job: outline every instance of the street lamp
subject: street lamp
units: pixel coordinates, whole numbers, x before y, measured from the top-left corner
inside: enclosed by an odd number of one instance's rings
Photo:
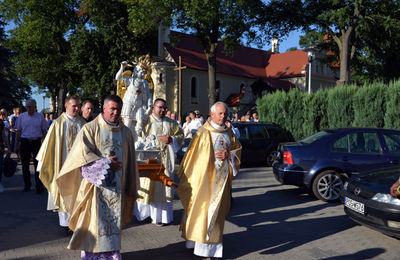
[[[308,77],[309,75],[308,82],[309,80],[308,85],[308,92],[310,95],[311,91],[311,72],[312,62],[314,58],[314,54],[311,49],[307,53],[308,60],[309,64],[309,70]]]

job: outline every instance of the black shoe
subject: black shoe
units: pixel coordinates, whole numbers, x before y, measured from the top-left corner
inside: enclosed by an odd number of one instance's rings
[[[63,228],[65,231],[67,236],[72,236],[73,232],[70,228],[69,230],[69,227],[63,227]]]
[[[23,190],[23,192],[29,192],[30,191],[30,187],[25,187]]]
[[[43,193],[45,190],[43,187],[39,187],[41,188],[36,188],[36,193],[39,194]]]

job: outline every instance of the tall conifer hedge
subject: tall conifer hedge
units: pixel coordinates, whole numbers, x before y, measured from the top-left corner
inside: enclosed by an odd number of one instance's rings
[[[400,80],[388,84],[384,84],[379,82],[366,85],[360,87],[352,85],[332,88],[333,89],[320,90],[314,93],[309,94],[298,90],[294,90],[287,92],[278,91],[274,93],[265,95],[261,98],[257,100],[258,111],[262,122],[275,122],[291,132],[296,139],[300,139],[313,134],[325,128],[346,127],[381,127],[395,129],[400,129]]]

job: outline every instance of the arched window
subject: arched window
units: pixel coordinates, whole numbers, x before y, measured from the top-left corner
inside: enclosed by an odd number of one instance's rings
[[[221,91],[220,86],[221,88],[221,84],[220,80],[217,80],[215,86],[215,90],[216,94],[215,101],[219,101],[220,99],[220,95]]]
[[[196,99],[197,97],[197,79],[194,77],[192,77],[191,82],[191,97],[192,99]]]

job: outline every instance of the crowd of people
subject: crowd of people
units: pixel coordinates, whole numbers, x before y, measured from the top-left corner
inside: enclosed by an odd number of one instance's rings
[[[72,96],[65,99],[65,112],[54,119],[52,113],[42,114],[37,112],[36,100],[28,100],[24,109],[15,108],[9,117],[4,109],[0,110],[0,118],[4,123],[0,124],[1,138],[0,154],[7,152],[7,157],[14,151],[21,162],[24,187],[22,192],[29,192],[32,186],[30,164],[33,160],[36,193],[40,194],[47,190],[48,196],[47,210],[58,212],[59,225],[72,235],[68,248],[81,250],[82,260],[100,256],[106,259],[120,259],[121,229],[135,216],[140,222],[149,219],[158,226],[169,225],[173,220],[173,189],[146,177],[140,176],[135,158],[134,133],[120,121],[123,102],[118,96],[111,95],[105,98],[101,113],[94,117],[94,103],[88,101],[80,102],[79,98]],[[186,242],[186,247],[193,249],[195,255],[206,257],[222,257],[222,238],[224,221],[229,211],[231,195],[231,182],[239,170],[241,145],[238,141],[239,133],[231,123],[251,121],[258,122],[257,111],[250,116],[250,112],[239,120],[237,113],[230,119],[228,115],[228,107],[222,102],[218,102],[212,106],[206,119],[201,114],[199,110],[190,111],[183,122],[178,121],[176,113],[167,109],[167,101],[156,98],[152,105],[150,119],[144,130],[143,135],[157,134],[166,176],[173,178],[175,172],[180,180],[177,192],[184,208],[180,229]],[[185,140],[192,142],[180,167],[176,168],[175,155]],[[4,191],[1,181],[0,171],[0,192]],[[3,156],[0,156],[0,170],[2,165]],[[211,178],[202,178],[207,175]]]

